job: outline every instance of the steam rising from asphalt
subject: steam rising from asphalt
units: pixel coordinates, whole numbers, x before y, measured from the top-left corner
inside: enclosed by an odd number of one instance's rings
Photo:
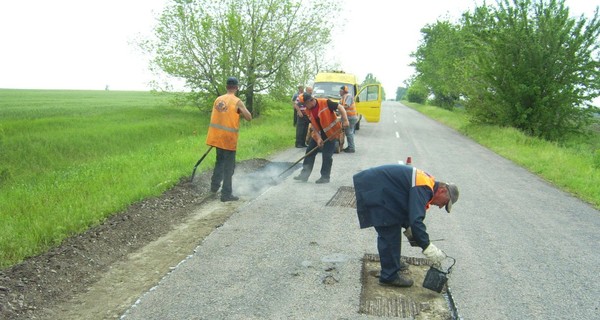
[[[270,187],[279,183],[288,176],[295,172],[301,165],[297,164],[297,165],[280,176],[279,175],[287,169],[288,169],[291,163],[281,162],[272,162],[253,172],[240,174],[235,173],[233,179],[233,194],[239,196],[250,198],[257,197]]]

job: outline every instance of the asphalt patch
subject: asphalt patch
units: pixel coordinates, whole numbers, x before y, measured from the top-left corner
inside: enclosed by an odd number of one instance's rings
[[[385,287],[379,285],[379,274],[380,270],[379,255],[375,254],[364,254],[361,278],[362,286],[359,309],[359,313],[369,315],[383,317],[394,317],[414,319],[431,319],[450,320],[459,319],[458,312],[452,301],[450,293],[447,287],[440,293],[425,288],[421,285],[430,266],[427,259],[402,256],[401,260],[409,265],[409,269],[403,272],[403,275],[414,280],[414,286],[407,288]]]

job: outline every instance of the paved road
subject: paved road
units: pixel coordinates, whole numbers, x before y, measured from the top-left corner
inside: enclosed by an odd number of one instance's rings
[[[600,213],[588,205],[557,189],[543,180],[450,129],[396,102],[385,102],[381,122],[377,124],[363,122],[357,136],[357,152],[353,154],[335,154],[331,184],[314,185],[319,176],[320,158],[308,183],[299,183],[289,177],[255,197],[243,191],[244,181],[236,180],[234,186],[246,201],[240,204],[230,204],[237,213],[202,242],[192,254],[124,314],[125,319],[375,319],[358,313],[361,259],[365,253],[376,253],[375,233],[373,229],[360,230],[354,209],[324,206],[341,186],[352,186],[351,175],[368,167],[402,161],[411,155],[414,166],[424,169],[440,179],[455,182],[461,190],[461,196],[450,215],[437,208],[430,209],[426,221],[431,238],[446,238],[437,246],[458,260],[449,281],[460,315],[465,319],[598,319],[600,312],[600,258],[599,249]],[[275,162],[293,162],[302,156],[302,150],[291,149],[270,159]],[[403,248],[403,255],[422,257],[421,253],[413,248]]]

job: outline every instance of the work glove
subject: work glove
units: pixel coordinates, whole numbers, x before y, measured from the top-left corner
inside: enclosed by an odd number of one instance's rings
[[[418,245],[414,239],[412,233],[412,231],[410,227],[409,227],[403,232],[412,247],[417,247]]]
[[[431,261],[433,266],[438,269],[442,268],[441,267],[441,262],[446,258],[446,254],[435,246],[436,245],[430,244],[429,245],[424,251],[423,249],[423,254]]]

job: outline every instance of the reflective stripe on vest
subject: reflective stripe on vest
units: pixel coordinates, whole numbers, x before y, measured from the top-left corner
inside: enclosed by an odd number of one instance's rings
[[[429,187],[434,193],[435,178],[427,173],[419,169],[413,167],[412,176],[412,187],[419,186],[425,186]],[[430,204],[433,199],[432,199],[426,204],[425,208],[428,209],[430,205]]]
[[[208,126],[220,129],[227,131],[236,133],[239,132],[239,129],[227,127],[214,123],[212,123]]]

